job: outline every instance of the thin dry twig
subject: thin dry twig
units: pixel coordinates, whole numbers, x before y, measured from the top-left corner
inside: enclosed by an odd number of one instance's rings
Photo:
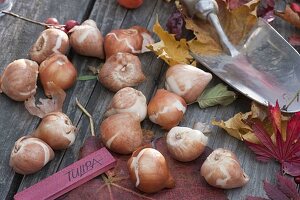
[[[91,131],[92,136],[95,136],[94,125],[93,119],[91,115],[82,105],[78,100],[76,97],[75,102],[76,100],[76,104],[82,111],[82,112],[86,114],[89,118],[90,123]]]
[[[65,26],[66,25],[56,25],[43,23],[38,21],[27,18],[14,13],[9,11],[1,10],[0,13],[1,13],[15,17],[19,19],[21,19],[28,22],[42,26],[46,27],[47,28],[52,28],[50,27],[57,28],[61,28]]]

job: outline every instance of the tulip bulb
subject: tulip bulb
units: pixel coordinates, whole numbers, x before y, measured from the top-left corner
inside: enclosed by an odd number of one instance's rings
[[[10,158],[9,164],[17,173],[25,175],[34,173],[38,171],[44,166],[51,160],[54,158],[54,153],[50,146],[40,139],[26,136],[25,136],[23,137],[22,137],[16,141],[11,153]]]
[[[60,150],[65,149],[72,145],[74,143],[76,136],[76,127],[72,125],[72,123],[68,116],[63,113],[59,112],[53,112],[44,116],[41,122],[36,130],[34,131],[33,136],[38,138],[46,142],[49,146],[55,150]]]
[[[86,56],[96,57],[102,59],[104,58],[104,49],[103,44],[104,40],[102,34],[98,28],[97,27],[96,22],[90,19],[85,21],[80,25],[74,27],[68,32],[71,33],[70,38],[70,44],[71,46],[78,54]]]
[[[54,53],[59,53],[66,54],[69,48],[69,40],[68,36],[64,31],[54,28],[51,28],[44,30],[40,35],[37,40],[32,47],[29,54],[31,59],[39,63],[43,62],[49,56]]]
[[[136,114],[139,118],[140,121],[143,121],[145,119],[147,112],[147,107],[146,98],[143,94],[142,92],[130,87],[127,87],[120,90],[114,95],[110,104],[105,114],[107,116],[109,116],[118,113],[127,113],[125,112]]]
[[[10,63],[5,69],[1,77],[0,78],[0,93],[3,92],[12,99],[16,101],[24,101],[29,98],[35,95],[37,86],[36,86],[38,74],[38,65],[36,62],[26,59],[19,59]]]
[[[143,136],[141,127],[139,119],[136,115],[128,113],[121,113],[110,116],[103,121],[100,126],[101,136],[102,141],[107,148],[117,153],[124,154],[129,154],[136,150],[136,149],[142,145],[143,140]]]
[[[175,126],[179,124],[179,123],[182,119],[187,107],[187,106],[183,98],[175,94],[163,89],[158,89],[155,95],[150,101],[148,105],[148,111],[149,119],[154,123],[158,124],[163,127],[162,128],[166,129],[170,129]]]
[[[62,89],[64,90],[69,88],[74,85],[75,81],[76,83],[77,72],[76,68],[73,65],[68,59],[65,55],[58,53],[54,54],[53,54],[44,61],[41,64],[39,70],[40,76],[39,76],[46,95],[46,96],[50,96],[50,89],[48,85],[48,82],[52,82]]]
[[[191,103],[195,102],[196,100],[204,90],[205,88],[211,80],[212,79],[212,75],[211,74],[191,65],[182,64],[178,64],[173,66],[168,69],[166,73],[166,77],[165,86],[167,90],[172,92],[175,93],[183,98],[188,104]]]
[[[179,161],[186,162],[191,161],[197,158],[204,152],[208,139],[201,131],[196,130],[186,127],[173,127],[168,133],[166,138],[167,148],[172,157]]]
[[[104,43],[105,55],[106,53],[106,59],[115,54],[120,52],[127,53],[135,54],[140,53],[142,48],[143,38],[142,36],[137,29],[120,29],[116,30],[113,30],[105,36]]]
[[[246,184],[249,180],[248,175],[244,172],[239,163],[234,153],[228,150],[220,148],[213,151],[207,158],[203,164],[201,168],[201,174],[209,184],[215,187],[225,189],[230,189],[240,187]]]
[[[146,193],[154,193],[159,191],[165,188],[171,188],[175,187],[175,181],[171,175],[169,170],[168,165],[164,157],[160,152],[155,149],[151,148],[143,148],[145,149],[140,149],[134,152],[129,160],[127,164],[129,171],[131,181],[133,182],[138,189]]]
[[[98,75],[98,79],[105,87],[114,92],[115,92],[125,87],[130,87],[135,86],[144,81],[145,80],[145,76],[142,71],[141,67],[141,63],[138,57],[134,55],[127,53],[117,53],[112,56],[108,59],[107,59],[105,63],[100,70],[99,74]]]

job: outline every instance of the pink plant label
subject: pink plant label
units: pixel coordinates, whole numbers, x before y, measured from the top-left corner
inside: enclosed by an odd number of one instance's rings
[[[34,199],[45,200],[50,200],[55,199],[88,181],[99,175],[112,168],[116,166],[116,161],[106,148],[101,148],[101,149],[87,156],[63,169],[47,178],[28,188],[16,194],[14,197],[15,200],[30,200]]]

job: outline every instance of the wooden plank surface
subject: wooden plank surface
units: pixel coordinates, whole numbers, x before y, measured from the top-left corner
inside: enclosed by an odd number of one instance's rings
[[[10,199],[16,191],[20,191],[47,177],[60,169],[73,163],[77,158],[78,151],[84,140],[90,133],[88,120],[75,105],[76,96],[92,115],[95,121],[97,135],[99,135],[99,125],[103,119],[103,115],[112,97],[113,93],[104,88],[97,80],[90,81],[77,81],[76,85],[67,91],[67,97],[63,110],[70,118],[79,130],[74,145],[65,151],[56,151],[55,159],[37,173],[23,177],[14,173],[8,165],[11,148],[18,138],[31,132],[37,126],[39,119],[30,115],[25,109],[23,103],[14,102],[4,95],[0,95],[0,136],[0,154],[1,158],[0,163],[0,199]],[[141,25],[151,30],[158,14],[160,23],[165,27],[166,22],[171,12],[175,9],[173,4],[167,3],[162,0],[146,0],[140,9],[134,10],[127,10],[119,6],[112,0],[76,0],[55,1],[37,0],[32,1],[24,0],[15,4],[13,11],[24,16],[41,21],[50,16],[56,17],[63,22],[68,19],[74,19],[82,22],[86,18],[94,19],[104,36],[113,29],[128,28],[134,25]],[[275,173],[279,167],[276,163],[263,164],[256,161],[253,153],[241,142],[227,135],[223,129],[212,127],[208,146],[214,149],[222,147],[232,150],[236,153],[245,171],[250,177],[250,181],[245,187],[227,191],[228,199],[242,199],[247,195],[265,196],[262,186],[262,180],[267,179],[273,183],[275,179]],[[0,74],[7,64],[16,59],[26,58],[30,48],[43,28],[6,16],[0,19]],[[218,106],[205,109],[200,109],[196,104],[190,105],[180,125],[191,127],[197,122],[209,123],[214,118],[226,120],[239,112],[247,112],[250,108],[250,100],[240,94],[238,99],[232,104],[226,107]],[[166,64],[151,53],[147,53],[140,56],[144,72],[148,79],[136,88],[144,93],[148,102],[158,88],[163,88],[164,82],[164,75],[167,68]],[[71,50],[68,56],[76,67],[79,75],[90,74],[88,66],[98,67],[104,61],[77,55]],[[273,25],[286,37],[295,30],[283,21],[277,20]],[[151,129],[157,134],[165,134],[163,130],[146,119],[142,124],[142,128]],[[220,82],[219,78],[214,77],[214,83]],[[40,88],[39,95],[43,94]],[[156,40],[157,36],[153,35]]]
[[[0,109],[1,113],[0,120],[0,130],[1,135],[0,142],[0,153],[2,158],[0,161],[0,199],[10,198],[11,196],[17,189],[22,176],[16,175],[15,174],[8,165],[10,153],[15,141],[22,136],[31,133],[37,125],[40,120],[36,117],[32,116],[26,111],[22,102],[14,102],[5,95],[1,93],[0,98]],[[16,59],[27,58],[30,47],[35,41],[40,33],[45,28],[8,16],[4,16],[0,18],[0,42],[1,46],[0,51],[0,58],[1,62],[0,67],[1,74],[7,64]],[[37,20],[42,22],[46,19],[51,16],[55,17],[63,23],[69,19],[74,19],[80,21],[85,18],[86,12],[90,12],[89,10],[92,5],[93,1],[89,0],[79,0],[75,1],[71,0],[60,1],[34,0],[25,0],[21,1],[17,1],[14,6],[12,11],[28,18]],[[52,172],[53,165],[59,165],[59,158],[61,153],[57,153],[54,161],[38,173],[43,177],[46,177],[50,172],[46,173],[48,169]],[[42,93],[41,88],[39,88],[39,94]],[[73,120],[75,113],[72,117]],[[39,176],[37,173],[35,176]]]

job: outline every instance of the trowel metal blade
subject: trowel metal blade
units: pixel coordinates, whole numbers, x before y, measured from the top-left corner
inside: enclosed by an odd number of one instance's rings
[[[281,108],[289,104],[300,88],[300,55],[275,29],[262,19],[259,19],[256,25],[251,32],[247,40],[243,41],[241,46],[239,47],[240,55],[233,57],[223,54],[215,56],[205,56],[192,53],[191,54],[194,58],[227,83],[240,92],[261,104],[266,105],[271,104],[275,105],[277,99]],[[300,102],[296,99],[290,104],[286,110],[282,109],[283,112],[293,113],[294,112],[300,111]]]

